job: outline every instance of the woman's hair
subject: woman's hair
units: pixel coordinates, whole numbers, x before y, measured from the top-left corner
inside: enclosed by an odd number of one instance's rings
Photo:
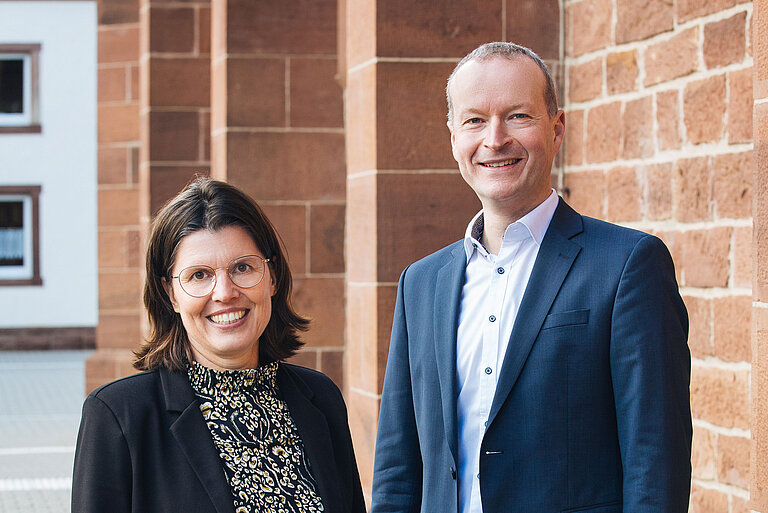
[[[271,318],[259,340],[259,364],[282,360],[294,354],[302,344],[297,333],[307,329],[309,321],[295,312],[291,305],[292,278],[280,239],[272,224],[254,200],[232,185],[204,177],[197,177],[159,211],[154,221],[147,247],[144,303],[147,310],[151,331],[148,339],[135,353],[134,367],[141,370],[151,370],[161,367],[181,371],[193,359],[187,334],[180,317],[174,310],[163,283],[170,283],[178,246],[185,236],[202,229],[216,231],[229,226],[239,226],[249,234],[264,257],[269,259],[276,292],[272,298]]]

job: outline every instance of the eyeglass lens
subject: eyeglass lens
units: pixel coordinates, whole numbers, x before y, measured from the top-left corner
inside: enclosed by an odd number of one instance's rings
[[[246,255],[230,262],[226,269],[230,280],[237,286],[241,288],[250,288],[259,284],[264,276],[264,265],[265,260],[255,255]],[[194,297],[203,297],[212,292],[216,283],[216,269],[203,265],[198,265],[185,268],[179,273],[178,278],[182,289],[188,294]]]

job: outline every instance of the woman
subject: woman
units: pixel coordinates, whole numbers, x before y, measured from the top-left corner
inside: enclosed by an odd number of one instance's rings
[[[318,372],[284,363],[300,346],[298,331],[305,330],[308,321],[295,313],[290,305],[291,277],[277,234],[259,207],[241,191],[225,183],[201,177],[189,185],[157,214],[148,245],[144,301],[152,330],[149,339],[136,353],[135,367],[145,372],[110,383],[92,392],[85,401],[75,457],[72,500],[73,513],[248,512],[365,512],[365,508],[342,396],[330,379]]]

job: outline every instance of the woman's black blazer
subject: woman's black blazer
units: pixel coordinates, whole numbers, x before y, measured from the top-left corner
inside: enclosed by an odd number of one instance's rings
[[[185,373],[161,369],[131,376],[103,386],[90,394],[84,404],[75,457],[72,496],[72,513],[234,513],[233,497],[216,448],[199,409],[198,402]],[[301,437],[326,513],[365,513],[365,506],[347,420],[346,408],[340,392],[330,379],[317,371],[281,363],[278,369],[277,380],[280,396],[287,404]]]

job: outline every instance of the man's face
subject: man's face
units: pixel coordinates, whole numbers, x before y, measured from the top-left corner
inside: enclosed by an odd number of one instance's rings
[[[544,98],[545,81],[543,73],[532,59],[522,56],[511,60],[503,57],[495,57],[485,61],[471,61],[462,66],[454,77],[450,87],[454,118],[448,124],[451,134],[452,152],[463,178],[476,193],[486,211],[494,211],[519,218],[529,212],[548,196],[551,190],[550,173],[554,157],[562,142],[564,131],[564,114],[560,110],[550,119]]]

